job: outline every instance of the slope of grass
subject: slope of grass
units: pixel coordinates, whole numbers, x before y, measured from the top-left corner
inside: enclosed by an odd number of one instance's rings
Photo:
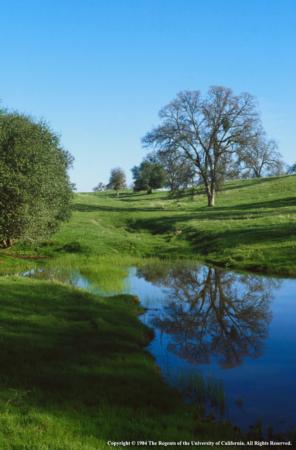
[[[137,318],[139,307],[136,299],[129,296],[120,296],[106,299],[95,297],[80,290],[49,282],[13,277],[1,278],[0,305],[0,354],[1,366],[0,389],[0,450],[95,450],[108,448],[107,440],[188,440],[195,439],[197,435],[200,439],[228,437],[236,434],[230,427],[202,421],[193,407],[184,406],[178,395],[163,383],[151,357],[143,349],[151,337],[151,333]]]
[[[200,192],[192,199],[190,194],[177,198],[170,198],[167,192],[160,192],[151,194],[126,192],[117,197],[111,193],[93,194],[76,194],[73,209],[72,221],[64,225],[51,242],[44,243],[42,247],[37,248],[37,253],[59,255],[69,254],[78,256],[83,263],[91,265],[91,259],[126,261],[139,257],[182,258],[198,258],[234,268],[246,269],[275,274],[296,275],[296,176],[228,182],[217,197],[217,207],[207,208],[204,194]]]

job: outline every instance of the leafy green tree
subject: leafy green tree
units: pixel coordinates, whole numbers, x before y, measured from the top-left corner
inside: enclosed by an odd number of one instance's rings
[[[0,241],[4,247],[10,246],[14,240],[22,238],[26,240],[33,241],[47,236],[57,230],[59,223],[69,218],[70,213],[70,204],[73,186],[70,182],[67,171],[73,161],[71,155],[61,147],[59,137],[43,122],[36,122],[28,116],[16,113],[9,113],[1,111],[0,116],[0,207],[1,211],[0,222]]]
[[[146,190],[147,193],[151,193],[153,189],[157,189],[163,187],[165,183],[166,179],[166,174],[164,169],[162,165],[156,162],[150,161],[145,159],[139,166],[135,166],[132,170],[134,181],[134,190],[137,191]]]
[[[120,168],[115,168],[111,170],[111,172],[109,182],[107,186],[110,189],[114,189],[118,195],[120,190],[126,188],[126,177],[124,171]]]

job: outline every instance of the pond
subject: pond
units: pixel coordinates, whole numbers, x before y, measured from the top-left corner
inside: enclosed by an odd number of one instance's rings
[[[148,348],[160,368],[165,381],[180,391],[186,401],[194,403],[201,411],[219,418],[223,417],[244,430],[256,425],[266,430],[271,427],[275,431],[287,432],[296,426],[296,389],[295,385],[296,365],[296,280],[268,278],[251,274],[241,274],[203,265],[182,264],[170,265],[145,264],[140,268],[130,267],[121,292],[137,295],[145,311],[140,319],[154,330],[155,335]],[[66,274],[65,270],[60,276],[63,281],[89,290],[94,293],[105,293],[77,271]],[[57,272],[42,269],[24,274],[37,277],[58,278]]]

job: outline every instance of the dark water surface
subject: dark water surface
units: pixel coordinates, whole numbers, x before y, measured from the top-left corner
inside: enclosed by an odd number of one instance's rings
[[[174,266],[144,266],[140,269],[130,267],[122,292],[137,295],[145,311],[140,320],[155,330],[155,336],[148,347],[149,352],[153,355],[166,381],[180,391],[186,400],[193,402],[199,408],[218,417],[224,417],[243,429],[260,423],[265,430],[269,427],[276,431],[288,431],[296,426],[296,280],[276,279],[248,274],[238,274],[207,266],[178,265]],[[96,293],[102,293],[85,278],[76,272],[68,276],[68,282]],[[39,276],[46,276],[46,272],[39,272]]]

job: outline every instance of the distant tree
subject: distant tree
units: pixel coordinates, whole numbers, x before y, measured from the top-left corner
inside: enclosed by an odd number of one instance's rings
[[[196,177],[196,170],[194,165],[191,161],[184,157],[183,153],[177,148],[172,149],[168,149],[159,150],[155,155],[155,159],[161,164],[165,171],[166,175],[165,186],[169,188],[172,193],[175,193],[179,191],[187,188],[192,185],[195,181]]]
[[[60,223],[68,218],[70,214],[70,204],[73,186],[70,182],[67,171],[73,161],[70,154],[62,148],[59,138],[45,122],[36,122],[28,116],[16,113],[1,112],[0,117],[0,208],[1,212],[0,221],[0,240],[3,247],[8,247],[17,239],[26,239],[32,241],[48,236],[57,229]]]
[[[284,165],[281,154],[278,151],[278,147],[274,140],[267,140],[265,133],[261,130],[259,130],[252,140],[250,140],[249,144],[242,148],[239,153],[239,161],[242,172],[248,177],[276,176],[282,174],[284,171]]]
[[[288,174],[291,174],[296,173],[296,162],[290,166],[287,171]]]
[[[99,181],[98,185],[93,188],[93,191],[96,192],[101,192],[105,190],[106,189],[106,185],[104,183],[100,182]]]
[[[126,177],[124,171],[120,168],[115,168],[111,170],[111,172],[109,182],[107,186],[107,188],[115,190],[118,196],[120,190],[125,189],[126,187]]]
[[[232,164],[239,151],[249,143],[258,127],[258,118],[253,97],[246,93],[237,96],[233,94],[232,90],[224,87],[217,86],[211,88],[204,99],[199,91],[187,91],[179,93],[175,99],[160,111],[161,124],[146,135],[143,140],[144,145],[163,150],[170,150],[178,148],[185,158],[193,163],[200,178],[204,184],[208,199],[208,206],[214,206],[216,192],[228,166]]]
[[[165,183],[166,177],[165,171],[162,165],[156,162],[149,160],[144,160],[139,166],[135,166],[132,170],[133,177],[134,181],[134,190],[137,191],[145,190],[149,193],[151,193],[153,189],[157,189],[163,187]]]

